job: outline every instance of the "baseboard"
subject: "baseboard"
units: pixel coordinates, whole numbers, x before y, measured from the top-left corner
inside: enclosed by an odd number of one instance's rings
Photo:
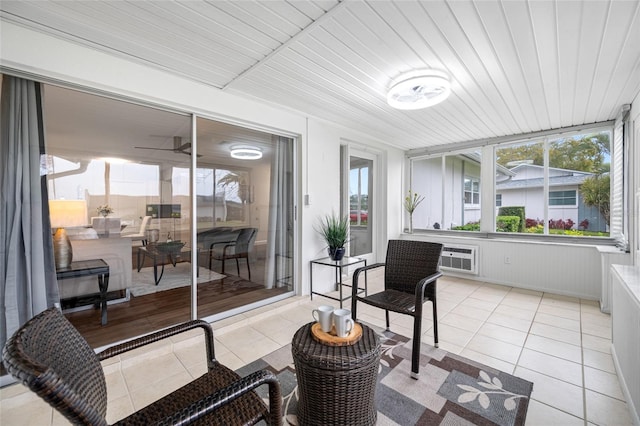
[[[624,377],[621,373],[621,369],[619,364],[617,355],[615,349],[614,345],[611,345],[612,356],[615,368],[617,373],[618,379],[628,407],[632,421],[634,426],[640,426],[640,418],[637,407],[635,406]]]

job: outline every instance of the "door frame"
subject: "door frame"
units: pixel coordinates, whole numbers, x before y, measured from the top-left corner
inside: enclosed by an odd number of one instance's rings
[[[378,239],[382,232],[383,203],[381,203],[381,197],[384,192],[384,181],[380,170],[381,166],[381,152],[351,141],[344,140],[341,146],[341,200],[340,207],[341,215],[349,215],[350,211],[349,192],[350,158],[353,156],[362,158],[373,161],[372,170],[372,190],[370,195],[369,211],[371,220],[367,222],[371,229],[371,241],[372,252],[357,256],[366,259],[368,265],[378,261]]]

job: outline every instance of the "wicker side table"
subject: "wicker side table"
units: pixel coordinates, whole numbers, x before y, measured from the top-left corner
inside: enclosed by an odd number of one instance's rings
[[[298,387],[298,420],[300,425],[375,425],[377,417],[377,411],[375,405],[375,393],[380,355],[380,342],[373,330],[362,324],[363,336],[359,341],[350,346],[328,346],[315,341],[311,334],[312,322],[300,328],[295,334],[292,341],[292,353],[296,371]]]

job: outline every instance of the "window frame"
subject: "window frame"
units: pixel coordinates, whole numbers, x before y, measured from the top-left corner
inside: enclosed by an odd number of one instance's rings
[[[465,175],[463,179],[463,192],[464,202],[465,208],[481,208],[481,180],[479,177],[475,177],[467,175]],[[472,202],[468,203],[466,196],[468,192]],[[471,182],[470,183],[470,190],[467,190],[466,185],[467,181]],[[474,199],[474,195],[478,195],[477,196],[478,203],[473,202],[475,198]],[[474,183],[476,183],[478,190],[474,192]]]
[[[495,176],[496,166],[495,150],[500,147],[519,143],[534,142],[544,140],[546,145],[550,141],[569,138],[576,135],[596,133],[604,131],[610,132],[609,139],[609,152],[611,159],[610,179],[622,179],[624,170],[614,170],[613,156],[621,153],[615,152],[621,148],[616,145],[615,120],[605,122],[595,123],[590,126],[575,126],[566,128],[535,132],[529,134],[509,137],[500,137],[475,141],[471,141],[454,145],[443,145],[427,148],[413,149],[406,152],[407,170],[405,192],[412,188],[414,160],[444,158],[449,155],[457,155],[475,150],[482,152],[481,164],[480,197],[482,214],[483,218],[493,215],[492,220],[484,220],[480,232],[455,231],[457,236],[461,234],[477,238],[488,238],[519,239],[587,244],[615,245],[616,236],[612,233],[608,236],[582,236],[549,234],[547,229],[545,234],[507,233],[495,231],[495,220],[498,210],[501,206],[497,205]],[[426,229],[414,228],[414,232],[422,233],[451,234],[451,230],[443,229]],[[547,185],[545,200],[545,210],[556,208],[566,208],[569,206],[550,206],[548,199],[549,189]],[[613,183],[610,189],[610,201],[615,197]],[[576,190],[576,203],[579,204],[580,193]],[[433,201],[438,203],[438,196]],[[611,221],[614,220],[612,211]]]

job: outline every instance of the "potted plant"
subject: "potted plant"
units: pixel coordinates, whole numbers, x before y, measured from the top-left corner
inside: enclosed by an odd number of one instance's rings
[[[114,211],[112,207],[107,204],[103,205],[101,205],[96,209],[99,214],[106,218],[108,215],[113,213]]]
[[[424,196],[421,196],[416,193],[409,190],[408,195],[404,200],[404,206],[406,210],[409,214],[409,222],[408,233],[413,233],[413,223],[412,219],[413,213],[420,203],[424,200]]]
[[[328,246],[329,255],[333,261],[337,261],[341,260],[345,253],[345,245],[348,241],[349,231],[349,220],[348,216],[341,217],[335,214],[325,216],[321,221],[319,227],[317,230],[324,238]]]

